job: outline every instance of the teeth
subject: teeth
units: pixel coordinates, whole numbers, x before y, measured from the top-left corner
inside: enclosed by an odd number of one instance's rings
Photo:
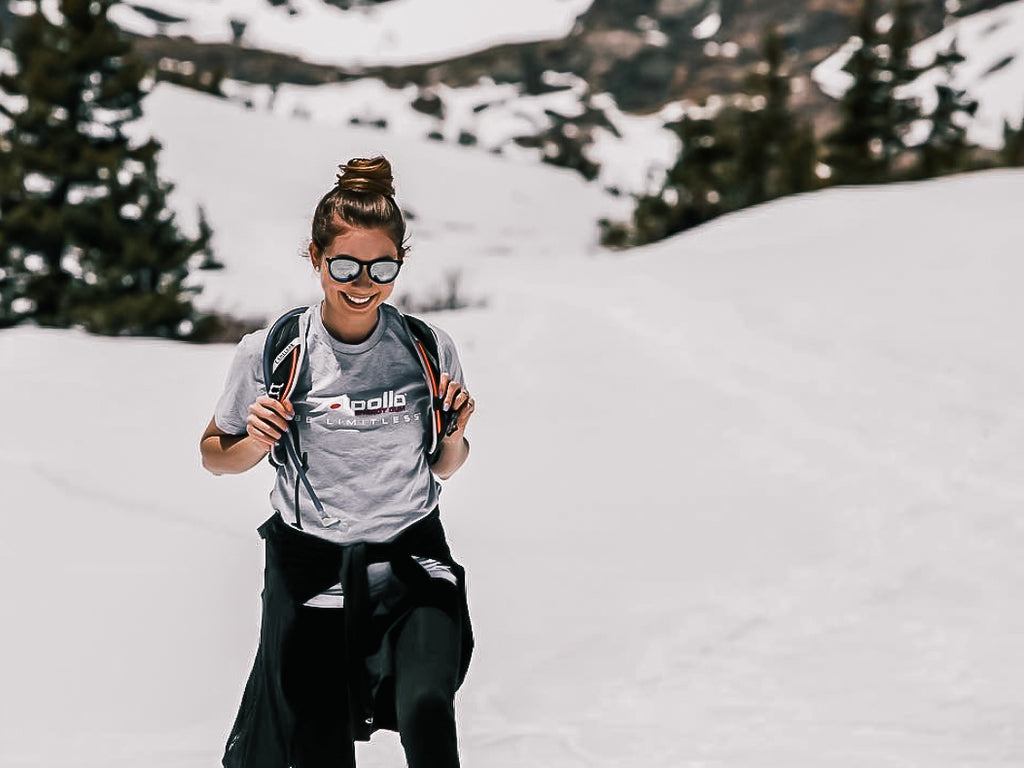
[[[357,298],[346,294],[346,296],[352,303],[359,304],[364,304],[370,301],[371,297]]]

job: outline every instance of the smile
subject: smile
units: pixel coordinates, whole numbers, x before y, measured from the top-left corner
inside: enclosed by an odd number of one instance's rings
[[[370,303],[374,297],[373,296],[359,297],[352,296],[341,291],[341,295],[343,296],[347,303],[355,307],[364,307]]]

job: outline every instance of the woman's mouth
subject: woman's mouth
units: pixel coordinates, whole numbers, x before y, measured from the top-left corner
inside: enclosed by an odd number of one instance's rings
[[[346,304],[356,309],[364,308],[370,305],[373,298],[373,295],[363,297],[353,296],[343,292],[341,292]]]

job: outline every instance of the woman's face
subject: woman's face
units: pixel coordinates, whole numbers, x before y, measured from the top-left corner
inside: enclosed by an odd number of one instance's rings
[[[314,244],[309,245],[312,263],[318,270],[319,278],[327,306],[331,314],[339,320],[364,320],[376,317],[378,307],[391,295],[395,283],[380,284],[371,280],[365,266],[354,281],[344,283],[338,282],[329,275],[327,259],[344,256],[366,264],[374,260],[384,258],[397,259],[397,247],[384,229],[351,228],[336,237],[323,252],[319,253]]]

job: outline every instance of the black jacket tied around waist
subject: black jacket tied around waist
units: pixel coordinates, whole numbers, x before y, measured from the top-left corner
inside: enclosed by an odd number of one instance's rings
[[[459,686],[465,678],[473,648],[472,630],[469,618],[464,570],[451,556],[437,509],[386,544],[340,545],[296,530],[275,513],[258,530],[267,547],[259,647],[223,757],[224,768],[288,768],[295,718],[284,694],[283,663],[296,613],[306,601],[341,581],[345,598],[346,671],[352,731],[356,740],[367,740],[375,729],[397,730],[390,646],[398,629],[413,608],[430,605],[447,612],[461,627]],[[384,611],[370,601],[367,579],[368,565],[388,562],[394,575],[404,586],[403,597]],[[430,558],[448,565],[457,578],[457,586],[443,579],[433,578],[412,558],[416,556]]]

